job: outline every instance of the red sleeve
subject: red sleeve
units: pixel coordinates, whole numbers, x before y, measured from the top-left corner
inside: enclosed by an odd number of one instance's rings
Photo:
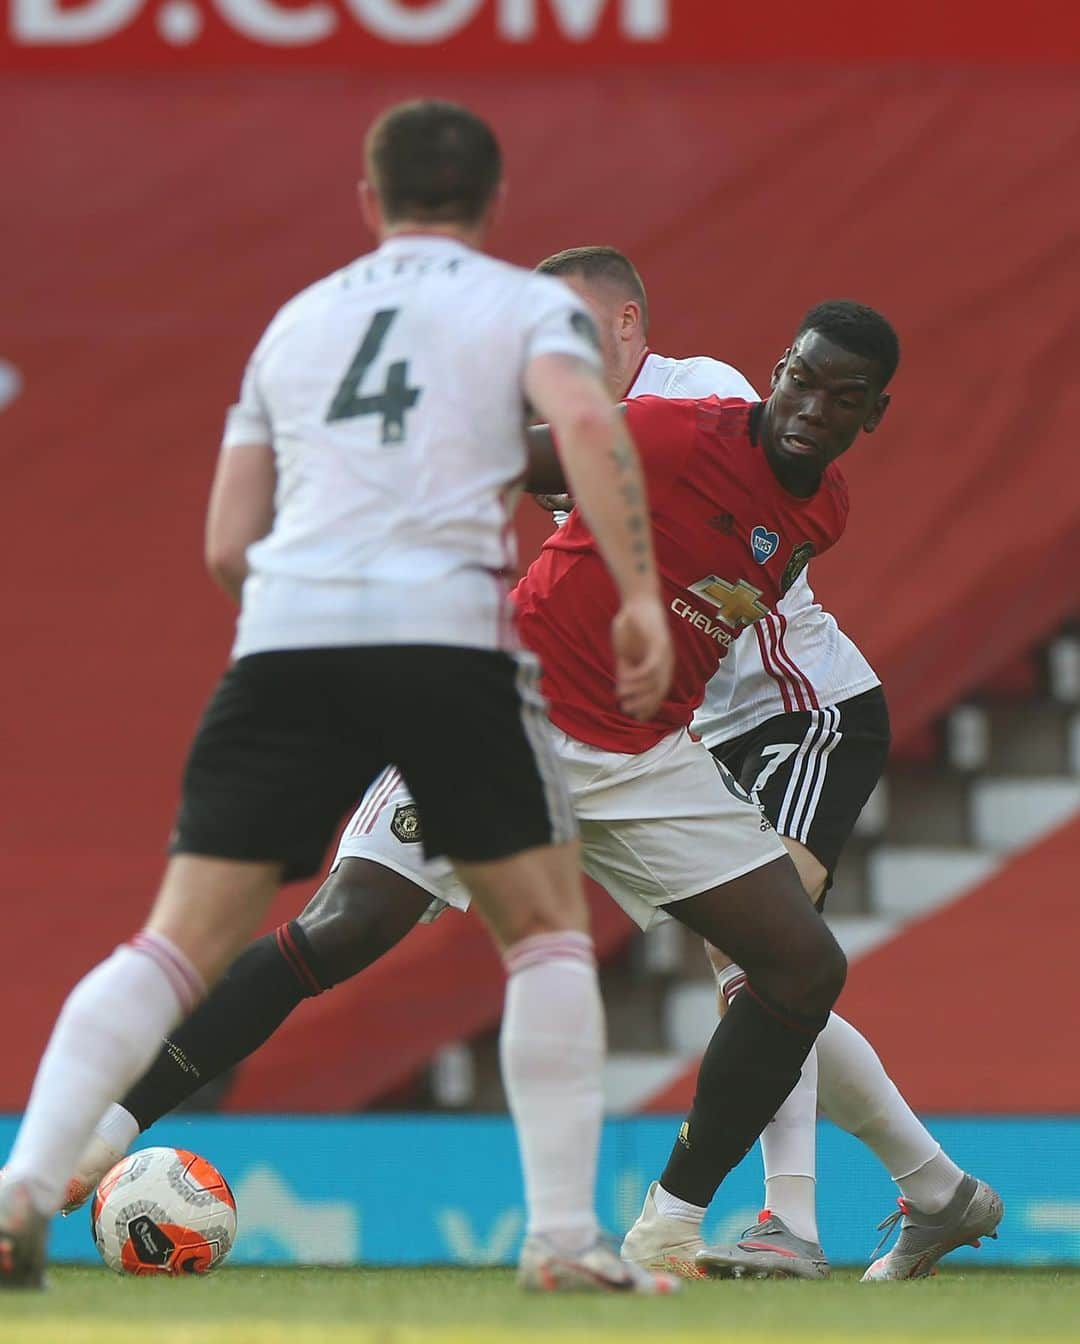
[[[686,459],[692,450],[697,436],[697,401],[665,398],[651,395],[634,398],[626,403],[626,425],[637,447],[650,496],[654,496],[681,473]]]

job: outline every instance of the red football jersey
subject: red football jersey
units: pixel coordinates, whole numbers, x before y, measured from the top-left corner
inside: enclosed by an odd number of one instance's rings
[[[776,604],[811,556],[826,551],[842,535],[848,508],[846,484],[836,464],[829,465],[814,496],[800,500],[784,489],[769,466],[756,434],[764,404],[734,399],[671,399],[649,396],[627,402],[627,424],[637,444],[647,484],[656,558],[675,646],[675,676],[667,697],[652,721],[640,722],[623,714],[615,698],[611,625],[618,608],[617,592],[581,513],[575,509],[563,527],[552,534],[514,592],[521,638],[543,660],[543,686],[553,723],[577,739],[614,752],[638,754],[652,747],[670,732],[688,725],[709,681],[734,638]]]

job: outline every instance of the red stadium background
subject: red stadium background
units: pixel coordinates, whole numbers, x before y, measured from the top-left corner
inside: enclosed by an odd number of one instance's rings
[[[386,103],[421,92],[461,99],[495,121],[505,146],[511,194],[492,249],[525,265],[562,246],[610,241],[634,257],[651,292],[654,349],[672,355],[710,353],[735,364],[762,388],[804,309],[824,297],[852,296],[885,310],[906,347],[887,423],[850,456],[852,520],[843,544],[814,567],[815,588],[883,675],[899,739],[911,736],[1074,613],[1080,531],[1072,454],[1080,233],[1080,103],[1064,37],[1029,4],[1020,29],[970,21],[975,7],[913,4],[896,16],[887,51],[853,6],[838,5],[836,27],[815,25],[796,4],[735,18],[715,5],[594,4],[595,26],[569,41],[563,5],[461,4],[459,29],[441,41],[392,43],[342,17],[320,43],[267,46],[204,6],[138,6],[95,39],[55,38],[62,7],[22,0],[10,7],[3,46],[5,244],[0,357],[18,371],[23,389],[0,414],[6,582],[0,816],[3,820],[3,999],[9,1023],[0,1109],[20,1109],[54,1013],[72,980],[136,927],[156,884],[187,737],[227,654],[232,614],[200,569],[202,514],[222,419],[253,341],[283,298],[368,246],[353,196],[364,126]],[[975,914],[962,901],[923,949],[936,992],[927,1006],[886,1007],[880,986],[909,972],[888,948],[856,967],[846,1000],[919,1105],[972,1109],[1080,1109],[1080,1078],[1059,1079],[996,979],[1017,961],[1039,979],[1041,1011],[1077,1026],[1069,969],[1080,924],[1069,890],[1080,848],[1075,824],[1006,876]],[[439,1043],[491,1023],[499,1000],[498,967],[470,921],[446,920],[411,940],[374,974],[311,1005],[237,1078],[232,1107],[349,1109],[401,1083]],[[910,1045],[957,1008],[980,1063],[962,1083]],[[993,1062],[1002,1050],[1026,1055],[1031,1073],[1004,1092]],[[447,3],[370,2],[370,14],[450,15]],[[549,523],[529,502],[518,519],[526,559]],[[620,916],[598,906],[601,939],[612,946],[626,935]],[[499,23],[535,14],[533,36],[509,41]],[[289,917],[304,896],[283,891],[271,919]],[[949,957],[979,929],[978,956]],[[1023,943],[1015,942],[1014,899],[1024,910]],[[393,1035],[364,1030],[376,1010]],[[660,13],[667,27],[634,36]]]

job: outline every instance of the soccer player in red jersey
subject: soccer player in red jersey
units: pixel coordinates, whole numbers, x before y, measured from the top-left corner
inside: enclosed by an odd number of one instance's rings
[[[788,1093],[844,979],[844,955],[806,899],[795,870],[759,810],[686,729],[706,683],[733,640],[777,601],[812,554],[828,549],[844,530],[847,490],[835,462],[863,430],[875,430],[889,402],[885,389],[898,357],[895,335],[881,316],[856,304],[838,303],[811,310],[775,371],[768,402],[641,399],[626,410],[649,481],[651,516],[665,600],[679,655],[675,684],[653,720],[639,726],[621,712],[614,696],[608,614],[615,593],[600,572],[591,535],[577,515],[549,541],[516,592],[523,634],[546,661],[545,683],[559,756],[570,780],[587,869],[643,927],[668,913],[737,957],[751,984],[720,1024],[702,1062],[697,1098],[661,1181],[671,1200],[704,1205]],[[313,920],[290,924],[287,961],[299,957],[323,987],[356,970],[357,930],[393,941],[420,915],[432,891],[457,905],[461,897],[434,875],[397,871],[370,900],[315,897]],[[564,488],[549,438],[535,430],[531,488],[556,492]],[[394,782],[378,782],[356,813],[358,823],[394,793]]]

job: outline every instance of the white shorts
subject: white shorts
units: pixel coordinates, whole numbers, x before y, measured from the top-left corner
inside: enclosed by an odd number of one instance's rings
[[[643,930],[666,917],[662,907],[724,884],[787,853],[763,813],[705,747],[684,731],[673,733],[647,752],[631,755],[609,752],[583,743],[553,728],[556,750],[565,771],[581,833],[583,867]],[[347,857],[363,858],[397,871],[444,904],[467,910],[470,896],[445,860],[425,861],[417,810],[396,770],[389,769],[375,781],[346,827],[333,864]]]

